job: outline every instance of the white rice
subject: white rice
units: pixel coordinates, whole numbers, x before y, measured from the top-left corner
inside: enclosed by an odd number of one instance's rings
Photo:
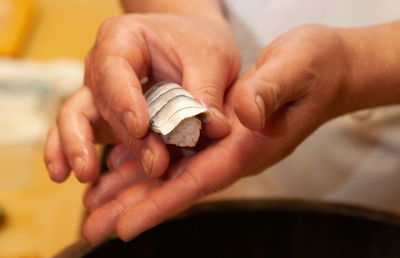
[[[201,122],[198,118],[194,117],[190,117],[183,120],[179,123],[177,127],[175,127],[173,131],[166,135],[161,135],[166,144],[172,144],[181,147],[193,147],[197,144],[200,134]]]

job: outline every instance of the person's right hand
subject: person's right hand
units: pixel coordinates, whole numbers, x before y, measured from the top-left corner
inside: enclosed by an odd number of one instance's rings
[[[96,41],[86,58],[85,73],[85,83],[92,91],[96,105],[105,121],[109,123],[117,135],[126,135],[126,131],[134,139],[142,138],[147,132],[149,121],[146,102],[144,97],[140,79],[146,77],[156,81],[172,81],[180,84],[194,95],[196,99],[204,104],[209,108],[211,115],[210,120],[205,127],[204,134],[211,138],[219,138],[226,135],[230,130],[227,120],[221,111],[225,91],[235,78],[240,68],[240,57],[230,31],[228,23],[223,19],[214,19],[192,16],[165,14],[128,14],[106,20],[99,30]],[[128,139],[121,139],[125,143]]]

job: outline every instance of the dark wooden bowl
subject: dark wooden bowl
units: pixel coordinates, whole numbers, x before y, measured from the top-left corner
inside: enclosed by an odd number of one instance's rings
[[[183,214],[144,233],[132,241],[125,243],[117,239],[111,239],[92,249],[86,244],[78,244],[66,249],[56,257],[112,257],[157,258],[161,257],[208,258],[212,257],[225,258],[256,258],[260,257],[279,258],[400,258],[400,217],[397,215],[365,208],[339,204],[294,200],[248,200],[244,201],[228,201],[198,204]]]

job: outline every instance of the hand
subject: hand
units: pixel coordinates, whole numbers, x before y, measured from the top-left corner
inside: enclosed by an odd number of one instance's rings
[[[280,37],[264,50],[255,66],[236,82],[228,98],[225,111],[232,124],[232,131],[228,136],[212,143],[192,156],[172,161],[166,177],[155,179],[145,179],[140,166],[134,158],[125,158],[123,162],[116,162],[124,151],[122,147],[118,147],[109,157],[111,172],[102,177],[97,184],[88,191],[85,197],[85,204],[91,212],[84,224],[84,235],[91,243],[96,243],[115,231],[122,240],[130,240],[142,232],[158,224],[185,209],[206,194],[222,189],[242,177],[256,174],[287,156],[310,134],[323,122],[345,111],[350,96],[346,95],[347,57],[346,48],[339,35],[332,29],[317,25],[312,25],[296,29]],[[253,131],[243,126],[236,117],[233,107],[243,123],[260,131]]]
[[[301,129],[289,127],[293,120],[315,129],[315,127],[334,117],[349,111],[348,102],[357,100],[349,94],[351,86],[349,82],[351,68],[349,64],[349,52],[342,37],[338,31],[322,25],[306,25],[290,31],[277,39],[264,49],[257,62],[236,84],[233,90],[234,108],[241,122],[250,129],[256,130],[265,129],[268,133],[283,134],[290,130],[297,130]]]
[[[225,91],[235,78],[240,68],[240,58],[228,24],[224,19],[212,19],[195,16],[190,16],[166,14],[128,14],[107,20],[101,27],[98,33],[96,42],[86,58],[85,84],[89,86],[94,95],[95,102],[102,116],[111,126],[117,135],[129,135],[134,138],[142,138],[146,133],[149,122],[146,102],[142,94],[143,90],[139,82],[141,78],[148,77],[157,81],[172,81],[180,84],[194,95],[197,100],[204,103],[211,110],[211,118],[204,131],[207,136],[213,138],[218,138],[228,134],[230,129],[226,119],[221,111]]]
[[[98,178],[99,172],[99,160],[97,156],[95,145],[97,143],[115,144],[120,143],[118,138],[127,139],[124,143],[128,146],[131,153],[142,160],[147,173],[150,178],[158,177],[165,172],[169,162],[169,156],[168,151],[161,138],[156,133],[149,133],[147,137],[143,139],[130,141],[131,138],[126,133],[115,138],[113,130],[110,127],[102,118],[96,107],[90,90],[86,87],[82,87],[64,103],[58,115],[55,126],[50,130],[47,139],[44,154],[45,163],[51,179],[56,182],[62,182],[69,176],[71,168],[74,168],[75,174],[79,181],[84,182],[93,182]]]
[[[64,181],[72,167],[79,181],[86,182],[95,180],[99,172],[98,160],[95,151],[94,144],[103,139],[94,137],[90,125],[94,123],[94,132],[105,131],[114,142],[121,142],[128,146],[136,157],[141,157],[148,174],[152,177],[161,175],[167,167],[169,158],[168,153],[159,138],[153,135],[150,139],[137,140],[146,134],[148,124],[147,105],[143,96],[139,78],[147,76],[156,80],[168,80],[180,83],[194,95],[196,99],[208,106],[211,114],[210,120],[202,131],[209,137],[218,138],[230,132],[230,126],[221,110],[225,90],[237,75],[240,65],[240,58],[227,25],[221,21],[189,16],[145,14],[147,15],[126,15],[110,19],[104,23],[100,30],[95,44],[86,59],[85,84],[91,88],[94,98],[83,88],[64,105],[59,115],[57,124],[50,132],[47,144],[45,159],[52,179],[58,182]]]

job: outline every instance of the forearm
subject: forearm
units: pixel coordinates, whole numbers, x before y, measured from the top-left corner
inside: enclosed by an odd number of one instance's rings
[[[121,3],[124,9],[127,13],[170,13],[196,16],[209,18],[217,20],[224,20],[224,17],[220,0],[121,0]]]
[[[342,35],[348,50],[349,62],[349,67],[347,83],[348,92],[349,97],[347,103],[349,111],[384,105],[396,104],[400,104],[400,22],[395,22],[371,27],[352,29],[341,29],[339,30]]]

